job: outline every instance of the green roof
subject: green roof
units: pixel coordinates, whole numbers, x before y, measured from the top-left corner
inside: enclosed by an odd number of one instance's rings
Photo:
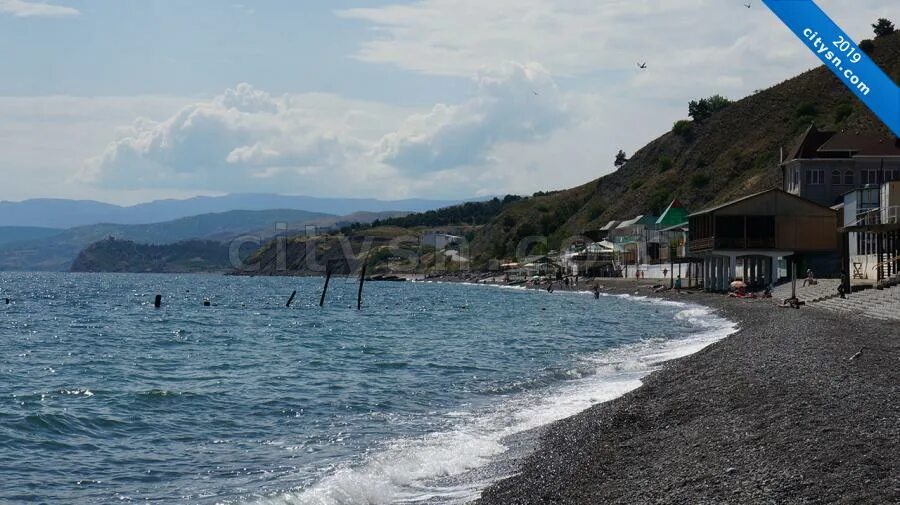
[[[680,202],[676,199],[674,199],[658,219],[655,224],[665,227],[669,227],[681,224],[688,221],[688,212]]]

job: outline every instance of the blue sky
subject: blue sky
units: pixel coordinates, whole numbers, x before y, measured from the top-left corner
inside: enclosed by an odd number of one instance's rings
[[[634,151],[684,117],[688,100],[718,92],[736,99],[816,65],[816,61],[761,4],[746,10],[742,0],[537,0],[295,1],[23,0],[0,0],[0,178],[0,199],[17,200],[35,197],[92,198],[124,204],[158,198],[259,190],[324,196],[425,197],[457,198],[483,194],[522,193],[573,186],[609,172],[616,150]],[[900,15],[893,0],[823,0],[819,3],[858,40],[868,36],[875,17]],[[636,61],[648,61],[648,71],[636,70]]]
[[[16,78],[0,80],[0,95],[126,95],[159,94],[187,96],[202,95],[246,81],[273,93],[327,92],[357,98],[427,104],[437,95],[460,96],[453,83],[383,65],[364,63],[351,57],[371,35],[366,22],[336,16],[334,11],[355,6],[360,2],[289,0],[237,3],[215,0],[168,1],[156,0],[93,0],[65,2],[65,6],[79,10],[79,15],[53,17],[43,16],[20,17],[0,16],[0,44],[25,50],[0,52],[0,65]],[[373,7],[385,2],[364,2]]]

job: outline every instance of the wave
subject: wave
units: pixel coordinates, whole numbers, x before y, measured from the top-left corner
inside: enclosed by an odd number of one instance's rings
[[[675,322],[691,328],[693,332],[685,338],[671,339],[653,338],[586,356],[575,366],[576,375],[565,374],[568,380],[557,386],[512,395],[489,410],[475,413],[451,413],[447,416],[456,419],[455,428],[418,437],[394,440],[387,447],[374,451],[359,464],[343,466],[323,477],[310,487],[286,492],[256,501],[258,505],[366,505],[394,503],[465,503],[478,497],[485,486],[507,475],[486,470],[489,464],[508,451],[505,441],[510,437],[576,414],[595,404],[612,400],[640,387],[642,378],[658,368],[663,362],[692,354],[737,331],[737,325],[715,314],[713,310],[702,306],[630,295],[609,295],[627,298],[635,302],[680,308],[674,315]]]

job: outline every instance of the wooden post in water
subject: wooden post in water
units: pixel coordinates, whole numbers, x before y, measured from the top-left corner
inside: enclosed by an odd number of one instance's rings
[[[295,289],[290,296],[289,299],[286,304],[286,307],[290,307],[294,299],[297,292]]]
[[[326,263],[326,275],[324,287],[321,295],[320,302],[320,307],[323,307],[329,283],[332,273],[332,271],[329,263]]]
[[[158,309],[159,308],[161,307],[162,296],[159,294],[158,293],[155,297],[154,302],[154,307]]]
[[[359,280],[358,295],[358,299],[357,310],[361,310],[363,288],[369,256],[367,253],[362,266]]]

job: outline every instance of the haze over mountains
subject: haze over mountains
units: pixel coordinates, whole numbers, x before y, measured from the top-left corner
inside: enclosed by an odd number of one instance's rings
[[[19,202],[0,202],[0,270],[39,270],[66,271],[80,251],[92,243],[111,237],[122,240],[152,245],[164,245],[192,239],[221,242],[243,235],[251,235],[265,241],[279,232],[275,224],[284,224],[288,233],[302,233],[308,225],[327,228],[352,223],[364,223],[453,205],[460,202],[422,199],[396,200],[323,198],[266,194],[238,194],[219,197],[197,197],[185,200],[162,200],[126,207],[93,201],[49,199],[36,199]]]
[[[270,194],[234,194],[225,196],[211,197],[201,196],[183,200],[159,200],[132,206],[121,206],[89,200],[34,199],[18,202],[0,201],[0,226],[57,228],[61,229],[101,223],[112,224],[143,224],[158,223],[196,215],[227,212],[234,210],[256,211],[277,209],[296,210],[340,216],[362,211],[369,212],[420,212],[459,204],[461,200],[436,200],[420,199],[390,200],[347,198],[325,198]]]

